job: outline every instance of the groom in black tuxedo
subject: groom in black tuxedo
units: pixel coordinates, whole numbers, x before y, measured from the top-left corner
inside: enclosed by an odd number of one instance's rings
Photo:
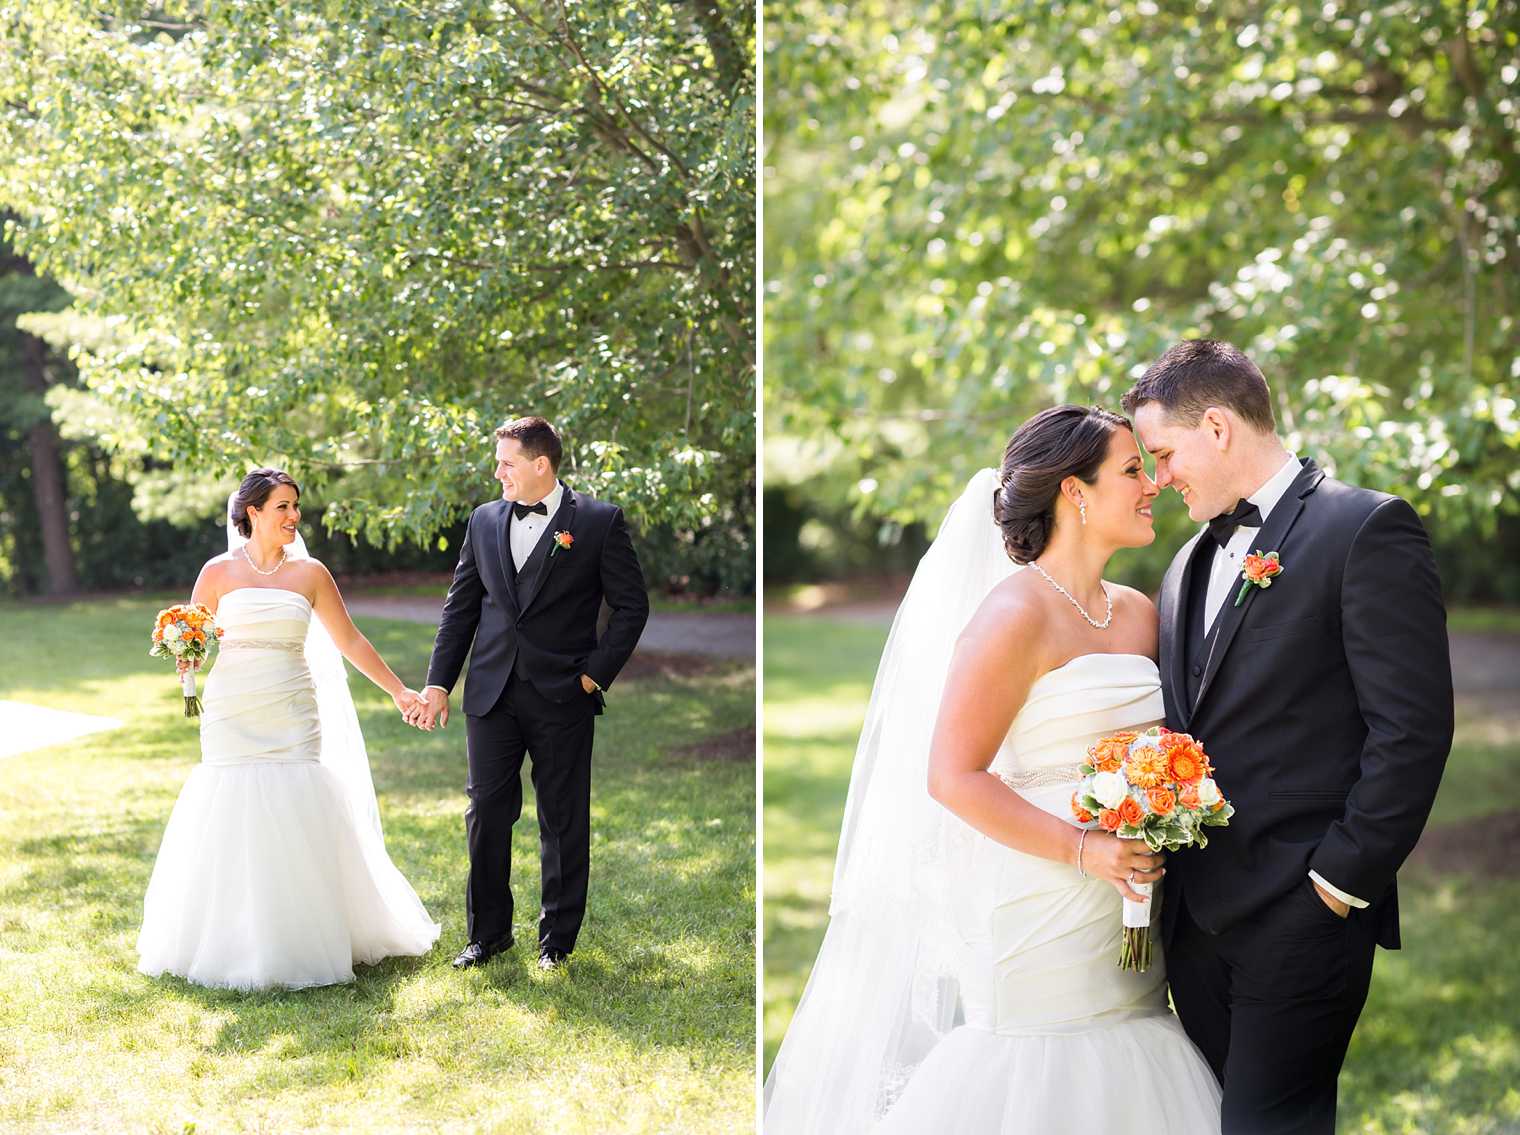
[[[632,654],[649,615],[645,582],[621,509],[572,490],[557,479],[563,446],[552,424],[536,416],[508,422],[497,430],[496,474],[503,497],[473,511],[435,639],[424,696],[427,706],[407,719],[425,728],[448,723],[448,697],[474,644],[464,695],[468,765],[466,825],[470,862],[466,899],[468,943],[453,963],[458,969],[481,964],[512,945],[511,832],[522,806],[521,767],[529,754],[540,828],[542,904],[538,927],[540,967],[553,970],[572,952],[585,913],[589,872],[590,773],[594,720],[605,708],[604,694]],[[597,637],[598,616],[604,597],[612,610],[605,632]]]
[[[1124,397],[1124,406],[1156,464],[1157,485],[1179,490],[1193,519],[1209,523],[1178,552],[1164,578],[1159,602],[1161,667],[1167,726],[1197,736],[1214,762],[1217,783],[1236,808],[1230,826],[1212,831],[1208,847],[1170,856],[1161,919],[1172,995],[1180,1020],[1222,1081],[1225,1135],[1334,1132],[1338,1074],[1370,984],[1374,948],[1400,946],[1396,874],[1426,823],[1452,741],[1453,700],[1443,598],[1429,542],[1414,508],[1399,498],[1346,485],[1290,454],[1277,437],[1267,384],[1253,362],[1229,344],[1197,339],[1170,348]],[[1245,555],[1276,551],[1282,568],[1266,588],[1244,582]]]

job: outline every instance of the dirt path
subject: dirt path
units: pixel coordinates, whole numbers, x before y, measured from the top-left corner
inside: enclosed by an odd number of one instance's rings
[[[639,643],[638,653],[688,654],[727,658],[753,658],[755,654],[756,625],[753,613],[652,612]],[[358,595],[347,600],[348,609],[356,614],[410,621],[433,627],[437,624],[442,598],[434,599]]]

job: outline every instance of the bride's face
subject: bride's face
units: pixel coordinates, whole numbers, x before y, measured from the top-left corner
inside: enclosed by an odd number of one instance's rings
[[[249,506],[248,513],[252,526],[252,539],[277,546],[291,543],[295,539],[301,516],[296,490],[287,485],[277,485],[261,507]]]
[[[1090,534],[1120,547],[1139,547],[1149,545],[1155,539],[1151,503],[1159,492],[1155,482],[1146,473],[1134,435],[1128,429],[1116,428],[1111,432],[1107,455],[1099,469],[1095,483],[1087,486],[1078,482],[1078,487],[1087,503],[1087,529]]]

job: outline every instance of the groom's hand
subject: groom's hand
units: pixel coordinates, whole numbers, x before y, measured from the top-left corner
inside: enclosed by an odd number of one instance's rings
[[[1319,897],[1338,917],[1345,918],[1349,917],[1350,905],[1336,898],[1323,888],[1318,882],[1311,879]]]
[[[448,693],[436,687],[429,687],[422,692],[422,705],[414,722],[419,728],[430,731],[436,725],[446,727],[449,715]]]

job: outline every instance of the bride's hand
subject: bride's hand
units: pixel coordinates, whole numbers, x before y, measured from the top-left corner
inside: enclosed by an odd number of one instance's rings
[[[1082,867],[1088,875],[1105,880],[1115,887],[1123,897],[1141,902],[1149,901],[1147,896],[1133,890],[1129,883],[1155,883],[1164,875],[1164,855],[1151,851],[1142,839],[1124,839],[1100,830],[1089,830],[1082,852]]]
[[[404,687],[393,695],[393,702],[404,718],[408,717],[412,710],[419,707],[422,703],[421,696],[414,690]]]

